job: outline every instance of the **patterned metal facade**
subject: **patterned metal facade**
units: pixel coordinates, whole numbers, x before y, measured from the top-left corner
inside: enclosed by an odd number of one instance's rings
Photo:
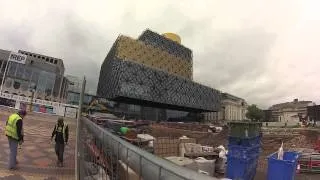
[[[198,112],[205,111],[217,111],[220,107],[221,96],[219,91],[202,85],[192,81],[192,54],[191,50],[179,44],[149,30],[146,30],[137,40],[124,36],[119,36],[106,57],[101,67],[97,93],[98,96],[107,98],[112,100],[121,101],[134,104],[141,104],[152,107],[171,109],[186,111],[194,111]]]

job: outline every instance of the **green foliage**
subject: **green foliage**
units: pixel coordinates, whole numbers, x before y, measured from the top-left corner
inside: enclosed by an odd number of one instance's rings
[[[250,105],[247,109],[246,117],[252,121],[262,121],[264,118],[264,112],[260,109],[254,104],[252,105]]]

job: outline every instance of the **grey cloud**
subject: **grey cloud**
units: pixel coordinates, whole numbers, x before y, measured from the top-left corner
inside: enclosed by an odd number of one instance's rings
[[[80,76],[86,75],[88,82],[88,87],[91,91],[95,91],[97,84],[99,73],[100,67],[100,63],[104,58],[106,56],[108,47],[110,45],[104,36],[95,30],[95,28],[92,24],[88,23],[84,23],[79,19],[75,16],[68,16],[65,21],[65,25],[62,30],[63,34],[60,38],[64,43],[59,46],[61,54],[65,59],[66,68],[68,73],[73,74]]]
[[[205,72],[217,75],[212,81],[219,86],[229,85],[241,79],[256,77],[265,72],[267,61],[266,57],[276,38],[276,36],[265,32],[261,29],[244,29],[244,30],[233,32],[232,34],[224,33],[220,34],[221,38],[216,42],[211,50],[206,49],[208,53],[206,53],[199,58],[200,59],[198,62],[196,58],[196,63],[198,63],[202,66],[196,68],[204,69]],[[201,76],[201,74],[196,74],[196,76]]]
[[[34,30],[30,27],[23,25],[9,24],[6,25],[2,25],[0,29],[0,33],[2,37],[0,37],[0,48],[11,50],[17,50],[22,48],[25,49],[29,49],[33,48],[31,44],[29,43],[30,39],[30,38],[34,32]]]
[[[194,79],[207,85],[230,93],[248,100],[248,102],[267,107],[273,103],[277,103],[295,96],[317,100],[319,89],[319,83],[314,83],[318,73],[315,67],[319,64],[314,61],[308,66],[304,65],[303,61],[289,61],[295,56],[290,54],[290,47],[287,47],[287,51],[273,50],[275,46],[281,44],[289,46],[280,40],[287,41],[282,33],[283,29],[292,29],[287,22],[288,27],[282,27],[280,31],[276,25],[290,16],[281,17],[282,15],[273,11],[274,17],[279,16],[275,23],[269,16],[269,9],[273,9],[274,4],[267,5],[253,12],[258,17],[253,17],[250,13],[246,15],[245,11],[252,12],[253,3],[242,2],[241,9],[228,12],[223,9],[229,7],[230,2],[216,2],[208,6],[209,10],[202,10],[195,8],[183,9],[187,6],[181,6],[172,1],[161,2],[161,9],[153,3],[151,11],[148,3],[143,2],[143,5],[135,6],[137,2],[127,2],[111,4],[104,11],[94,12],[96,4],[85,9],[87,1],[76,1],[72,2],[66,1],[62,8],[56,3],[44,3],[45,12],[43,18],[33,17],[27,14],[11,21],[0,16],[0,22],[6,26],[1,26],[0,48],[12,50],[24,49],[64,59],[67,73],[79,76],[87,75],[89,89],[95,89],[98,80],[100,65],[118,34],[122,34],[137,37],[146,27],[160,33],[170,31],[181,35],[183,45],[193,50],[194,58]],[[293,68],[285,69],[292,72],[276,72],[271,65],[277,65],[269,61],[281,61],[283,66],[287,63]],[[306,43],[314,49],[306,48],[304,52],[310,51],[313,56],[318,55],[315,49],[316,45],[311,43],[317,35],[308,36],[310,41]],[[124,9],[125,13],[107,14],[115,7]],[[145,10],[150,10],[152,17],[140,15]],[[20,5],[24,9],[35,5],[25,4],[21,0]],[[313,71],[307,71],[305,67],[313,67]],[[270,52],[275,53],[274,57],[270,57]],[[259,19],[266,19],[266,24]],[[256,28],[255,24],[264,25]],[[281,13],[285,14],[284,9],[281,9]],[[299,69],[304,68],[303,74]],[[292,73],[296,79],[291,78]],[[283,67],[277,69],[281,71]],[[305,89],[310,89],[307,93]]]

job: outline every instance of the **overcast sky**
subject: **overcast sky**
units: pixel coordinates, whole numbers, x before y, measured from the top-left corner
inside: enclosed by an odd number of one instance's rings
[[[79,76],[86,75],[91,89],[96,88],[101,63],[118,35],[122,34],[137,37],[144,29],[149,28],[159,33],[168,32],[174,32],[181,36],[183,44],[193,50],[194,64],[194,80],[203,84],[246,99],[251,104],[257,104],[264,109],[273,104],[298,98],[302,100],[310,100],[320,103],[320,48],[320,0],[182,0],[178,1],[166,0],[142,0],[138,1],[128,0],[119,0],[115,1],[101,0],[0,0],[0,49],[15,50],[21,49],[63,59],[65,64],[67,73]]]

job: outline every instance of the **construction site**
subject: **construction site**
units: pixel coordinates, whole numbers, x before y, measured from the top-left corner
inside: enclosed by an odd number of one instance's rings
[[[29,173],[29,179],[35,177],[34,173],[40,168],[44,168],[44,172],[37,176],[60,179],[73,179],[73,171],[75,171],[75,179],[92,180],[135,180],[140,179],[151,180],[155,179],[178,180],[194,179],[209,180],[223,179],[246,180],[294,180],[313,180],[320,179],[320,128],[306,126],[306,118],[301,122],[303,127],[294,122],[296,126],[273,126],[272,122],[264,123],[245,119],[246,103],[240,99],[241,113],[236,112],[237,118],[222,122],[216,121],[203,122],[203,113],[215,113],[221,111],[223,96],[229,94],[193,81],[193,58],[192,51],[181,44],[181,39],[177,34],[169,33],[159,34],[147,29],[136,39],[122,35],[118,37],[107,54],[101,66],[97,94],[98,99],[93,99],[87,106],[83,106],[83,100],[85,89],[85,77],[82,85],[79,106],[71,106],[67,104],[22,97],[6,93],[1,94],[6,103],[8,99],[14,102],[9,105],[3,104],[5,110],[1,113],[3,120],[1,126],[7,128],[5,123],[11,113],[15,113],[19,109],[27,109],[31,112],[27,117],[26,134],[32,136],[18,158],[25,173]],[[43,143],[50,139],[50,131],[59,116],[65,117],[73,130],[70,143],[67,150],[68,156],[67,167],[62,168],[54,167],[55,155],[50,143]],[[20,175],[15,172],[4,171],[3,176],[7,179],[13,176]],[[52,111],[43,110],[39,111],[33,105],[51,108]],[[4,169],[7,154],[2,158],[2,169]],[[1,150],[5,153],[9,154],[9,150],[4,146]],[[42,136],[33,136],[36,131]],[[2,136],[2,141],[6,142],[6,137]],[[31,141],[40,142],[35,144]]]
[[[222,178],[250,180],[255,179],[291,179],[295,177],[305,179],[319,179],[318,170],[320,164],[318,130],[314,128],[273,127],[271,123],[269,127],[263,127],[261,122],[252,122],[245,120],[245,107],[242,112],[236,121],[225,121],[220,124],[204,124],[200,115],[207,112],[220,112],[224,93],[218,90],[193,81],[193,59],[192,50],[184,46],[179,35],[172,33],[159,34],[147,29],[137,38],[119,35],[102,63],[101,67],[97,93],[100,99],[104,98],[113,103],[105,103],[104,109],[97,101],[92,104],[88,112],[86,125],[93,126],[88,130],[95,135],[97,129],[92,123],[99,126],[99,131],[106,131],[103,138],[90,139],[90,150],[92,156],[98,154],[110,154],[97,157],[111,176],[115,170],[122,172],[120,179],[154,179],[152,172],[159,175],[158,179],[187,179],[184,173],[174,173],[172,163],[197,174],[190,175],[198,177],[194,179]],[[120,168],[114,168],[115,164],[111,163],[114,152],[99,148],[105,146],[116,146],[118,153],[123,159],[116,158]],[[143,161],[144,157],[155,165],[147,165],[150,171],[145,175]],[[124,141],[129,143],[126,148],[122,149],[120,143],[117,147],[113,141],[117,142]],[[93,113],[97,109],[101,109],[105,113]],[[146,151],[155,156],[141,155]],[[240,102],[241,106],[246,107],[244,101]],[[106,136],[112,139],[105,142]],[[167,166],[162,176],[164,166]],[[186,171],[178,168],[179,172]],[[281,178],[278,173],[284,174]],[[198,178],[199,174],[204,175]]]
[[[112,120],[112,115],[100,114],[87,116],[92,121],[100,126],[105,128],[112,132],[126,141],[144,150],[157,156],[170,161],[180,166],[208,176],[219,178],[227,177],[228,158],[224,158],[221,154],[222,149],[228,152],[228,138],[230,142],[230,126],[205,125],[197,123],[171,123],[167,122],[157,123],[150,121],[140,120],[136,121],[120,120]],[[318,138],[319,134],[319,130],[310,128],[274,128],[270,127],[261,129],[261,147],[258,153],[257,165],[253,178],[258,180],[267,179],[268,163],[268,156],[278,151],[282,143],[284,151],[290,151],[299,152],[299,157],[297,166],[294,172],[296,179],[306,179],[311,180],[320,178],[320,161],[320,142]],[[139,179],[138,171],[135,175],[133,166],[131,173],[130,179]],[[129,130],[124,134],[121,133],[121,127],[129,127]]]

